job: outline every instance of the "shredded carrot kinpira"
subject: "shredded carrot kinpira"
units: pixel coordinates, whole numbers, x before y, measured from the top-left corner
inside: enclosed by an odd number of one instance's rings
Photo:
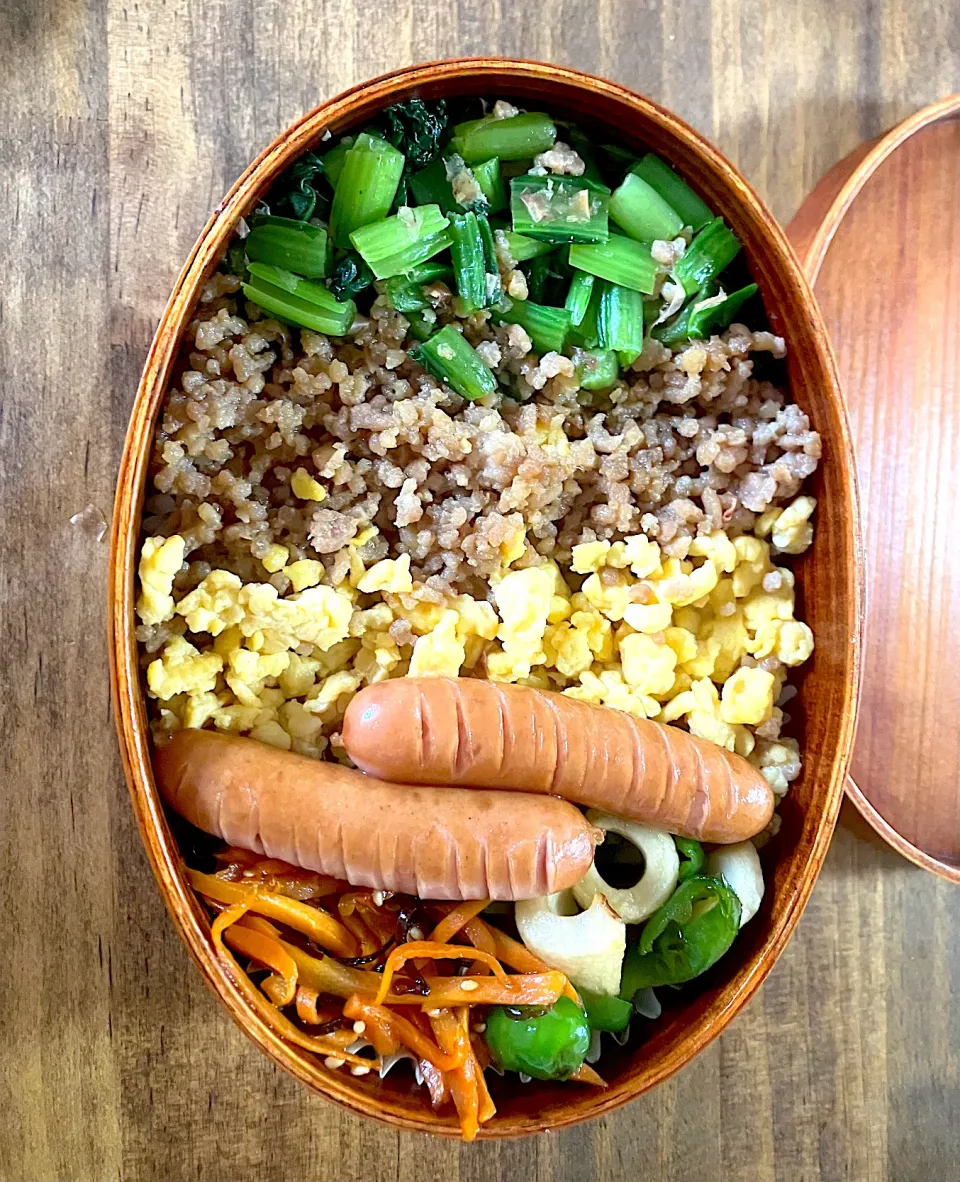
[[[249,908],[279,922],[285,923],[294,930],[309,937],[322,947],[337,955],[350,957],[358,955],[358,943],[353,935],[340,923],[325,912],[284,895],[274,894],[255,885],[247,885],[241,882],[231,882],[216,876],[188,869],[187,873],[191,884],[198,893],[214,901],[231,905],[246,901]]]
[[[224,931],[241,918],[250,906],[250,900],[244,900],[230,907],[216,918],[211,929],[212,938],[219,958],[241,994],[272,1030],[294,1044],[322,1055],[331,1057],[370,1069],[371,1061],[349,1053],[345,1050],[341,1040],[325,1039],[305,1034],[257,989],[227,948],[223,938]]]
[[[224,868],[214,875],[189,870],[190,882],[212,912],[212,937],[217,956],[243,999],[279,1038],[319,1056],[330,1071],[349,1066],[359,1077],[403,1057],[413,1058],[435,1109],[454,1104],[464,1140],[472,1141],[497,1111],[483,1074],[493,1061],[483,1035],[487,1007],[500,1005],[548,1008],[563,994],[577,996],[564,974],[549,968],[520,943],[480,917],[489,901],[423,904],[401,895],[363,889],[242,851],[229,850],[217,858]],[[571,1079],[595,1086],[607,1086],[594,1070],[584,1065]],[[357,1053],[366,1044],[374,1049],[377,1060]],[[434,921],[429,937],[419,937]]]
[[[437,925],[434,930],[428,938],[431,942],[446,943],[450,940],[471,920],[480,914],[489,904],[491,900],[481,900],[461,903],[454,907]]]
[[[505,990],[510,988],[510,980],[502,967],[495,957],[476,951],[465,954],[463,947],[454,946],[424,940],[420,941],[410,941],[394,949],[387,958],[376,1000],[381,1005],[389,992],[391,982],[397,970],[408,960],[417,958],[442,959],[466,959],[477,960],[489,966]]]

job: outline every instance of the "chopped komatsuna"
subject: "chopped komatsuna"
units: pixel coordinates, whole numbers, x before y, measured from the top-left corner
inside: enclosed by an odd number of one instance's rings
[[[556,139],[556,127],[548,115],[535,112],[526,112],[502,119],[492,115],[459,124],[453,130],[452,148],[469,164],[482,162],[493,157],[509,161],[531,158],[552,146]]]
[[[427,340],[411,351],[410,355],[434,375],[468,400],[475,400],[494,393],[497,388],[496,377],[462,335],[449,324]]]
[[[652,256],[649,245],[640,243],[624,236],[611,233],[607,242],[594,244],[572,244],[569,249],[569,262],[571,266],[618,285],[649,294],[654,291],[657,283],[658,266]]]
[[[594,276],[583,272],[575,272],[569,286],[564,305],[571,318],[571,324],[575,327],[580,327],[588,310],[596,281]]]
[[[453,268],[441,261],[433,260],[420,265],[403,275],[392,277],[386,282],[385,293],[390,306],[399,312],[406,314],[430,307],[432,303],[430,295],[425,291],[425,285],[446,283],[452,279],[454,274]]]
[[[683,224],[696,232],[708,223],[714,216],[708,205],[692,190],[672,168],[656,155],[648,153],[629,170],[648,184],[682,220]]]
[[[575,357],[581,388],[588,390],[606,390],[617,381],[620,371],[618,356],[612,349],[586,349],[575,353]]]
[[[328,237],[324,228],[299,220],[273,216],[257,218],[244,243],[247,258],[251,261],[277,266],[308,278],[321,278],[327,274],[329,262]]]
[[[500,295],[500,287],[492,238],[486,216],[468,212],[461,214],[450,214],[451,252],[456,289],[466,312],[476,311],[496,301]]]
[[[702,298],[693,298],[674,319],[653,328],[653,335],[664,344],[672,345],[688,340],[703,339],[728,327],[745,303],[758,292],[757,284],[752,283],[728,295],[722,293],[708,294],[709,289],[701,294]]]
[[[544,241],[539,241],[531,237],[508,230],[504,231],[496,231],[504,235],[506,244],[512,258],[518,263],[525,262],[537,257],[551,253],[555,248],[554,244]]]
[[[402,207],[396,215],[360,228],[350,235],[352,243],[378,279],[384,279],[407,272],[449,247],[451,242],[448,219],[435,204],[415,207]]]
[[[609,238],[608,217],[609,189],[580,178],[561,176],[539,176],[530,174],[512,178],[510,182],[513,232],[544,241],[559,244],[574,242],[601,243]]]
[[[492,214],[505,210],[508,205],[508,197],[501,170],[499,158],[494,157],[483,162],[475,164],[472,169],[473,174],[480,189],[488,210]]]
[[[536,350],[543,353],[550,352],[560,353],[564,350],[571,327],[570,313],[565,309],[539,305],[528,300],[512,300],[494,309],[494,317],[502,322],[520,325],[527,333]]]
[[[674,239],[684,228],[683,220],[652,186],[634,173],[628,173],[621,184],[611,194],[609,206],[609,215],[630,237],[643,242]]]
[[[674,265],[672,274],[675,280],[681,284],[688,295],[704,290],[734,260],[741,249],[741,244],[721,218],[715,218],[699,232],[683,255]]]
[[[643,299],[638,291],[604,281],[598,318],[598,330],[602,348],[637,356],[643,347],[644,325]]]
[[[300,154],[232,238],[192,313],[156,428],[143,525],[137,632],[158,772],[192,731],[208,729],[217,777],[237,760],[296,760],[277,824],[294,833],[300,779],[347,774],[371,809],[344,861],[338,855],[336,818],[305,845],[267,834],[268,809],[244,841],[324,867],[327,875],[232,846],[190,880],[210,916],[216,954],[247,1004],[285,1041],[337,1072],[418,1071],[444,1121],[454,1112],[467,1141],[495,1114],[485,1068],[604,1088],[585,1056],[609,1059],[613,1037],[633,1059],[660,1007],[652,989],[714,987],[757,949],[722,959],[765,893],[757,849],[778,828],[777,805],[801,772],[802,749],[792,734],[793,669],[811,656],[816,638],[797,613],[803,590],[793,557],[814,543],[816,503],[802,484],[820,462],[821,438],[782,384],[787,341],[771,332],[735,233],[662,158],[545,113],[481,95],[402,101]],[[386,804],[395,784],[462,785],[415,791],[463,796],[438,836],[439,795],[398,846],[368,797],[372,775]],[[562,751],[599,725],[627,759],[604,767],[588,784],[536,741],[546,717]],[[480,783],[518,791],[479,812],[491,826],[482,856],[460,855],[479,834],[471,807]],[[552,857],[515,857],[519,807]],[[482,737],[487,712],[513,741],[506,761]],[[459,737],[455,749],[426,742],[428,731]],[[671,796],[649,791],[686,767]],[[246,772],[233,786],[262,791],[259,776]],[[566,854],[565,823],[580,836]]]
[[[348,136],[343,138],[337,145],[323,156],[324,172],[331,186],[335,190],[344,166],[346,154],[355,142],[355,137]]]
[[[291,323],[330,335],[344,336],[349,330],[357,313],[353,301],[338,301],[323,284],[299,277],[284,269],[260,263],[253,263],[249,265],[250,281],[242,286],[246,297],[265,310]]]
[[[436,204],[444,214],[448,214],[461,208],[454,199],[452,188],[444,160],[438,157],[426,167],[410,176],[408,182],[410,194],[418,205]]]
[[[363,132],[344,156],[343,165],[336,184],[330,219],[330,233],[335,246],[346,249],[350,246],[352,233],[358,229],[381,220],[389,213],[403,174],[405,160],[403,154],[385,141]]]

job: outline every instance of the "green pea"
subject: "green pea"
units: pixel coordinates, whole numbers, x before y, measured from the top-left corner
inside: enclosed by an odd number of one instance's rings
[[[561,996],[551,1008],[545,1011],[518,1008],[494,1007],[486,1018],[486,1040],[492,1055],[500,1069],[524,1073],[537,1079],[566,1079],[579,1068],[590,1045],[591,1033],[585,1012],[567,996]]]
[[[687,982],[705,972],[729,949],[738,932],[741,909],[739,899],[720,879],[696,875],[681,883],[669,900],[648,919],[637,942],[628,948],[624,963],[620,997],[631,1001],[640,988]]]
[[[592,993],[581,988],[579,992],[591,1029],[613,1033],[619,1032],[625,1029],[629,1023],[633,1013],[632,1004],[619,997]]]

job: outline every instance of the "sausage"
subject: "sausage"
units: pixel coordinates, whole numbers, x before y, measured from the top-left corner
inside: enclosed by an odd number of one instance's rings
[[[341,733],[350,758],[365,771],[395,782],[443,783],[549,794],[666,829],[671,833],[717,843],[735,843],[757,834],[770,822],[774,803],[772,791],[762,774],[744,759],[687,732],[557,693],[475,679],[429,679],[401,678],[367,686],[349,703]]]
[[[155,753],[154,764],[159,789],[171,808],[196,826],[228,843],[342,879],[354,885],[413,894],[425,899],[480,899],[513,900],[543,895],[572,886],[590,869],[597,833],[575,807],[562,801],[493,791],[471,792],[445,787],[402,787],[382,782],[354,770],[284,752],[255,741],[201,730],[181,731]]]

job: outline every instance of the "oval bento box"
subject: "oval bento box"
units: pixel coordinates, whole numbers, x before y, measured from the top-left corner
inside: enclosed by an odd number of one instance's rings
[[[697,993],[668,1002],[646,1041],[604,1054],[605,1091],[555,1083],[498,1081],[493,1091],[499,1114],[480,1130],[480,1137],[514,1136],[561,1127],[610,1111],[669,1077],[716,1037],[756,991],[782,951],[807,902],[827,850],[840,804],[854,729],[859,666],[860,552],[854,465],[835,364],[819,313],[796,258],[777,223],[731,164],[681,120],[624,87],[574,70],[519,60],[467,59],[410,67],[363,84],[321,105],[278,137],[242,175],[204,228],[176,283],[150,350],[131,415],[120,471],[112,531],[110,625],[113,695],[124,766],[140,831],[164,901],[192,957],[231,1017],[264,1052],[308,1087],[352,1111],[408,1129],[457,1136],[456,1114],[432,1112],[426,1091],[415,1086],[410,1075],[357,1078],[329,1070],[313,1056],[283,1042],[248,1008],[215,956],[206,916],[186,882],[183,860],[167,823],[151,770],[151,743],[134,633],[135,574],[144,488],[158,413],[193,306],[241,217],[249,215],[280,173],[326,135],[358,126],[383,107],[407,99],[483,95],[548,109],[631,147],[652,149],[672,163],[739,234],[774,331],[787,337],[791,392],[824,439],[824,459],[810,487],[818,500],[816,541],[796,566],[803,612],[817,638],[817,650],[802,680],[796,723],[805,759],[803,774],[783,801],[780,832],[762,851],[768,887],[761,911]]]

